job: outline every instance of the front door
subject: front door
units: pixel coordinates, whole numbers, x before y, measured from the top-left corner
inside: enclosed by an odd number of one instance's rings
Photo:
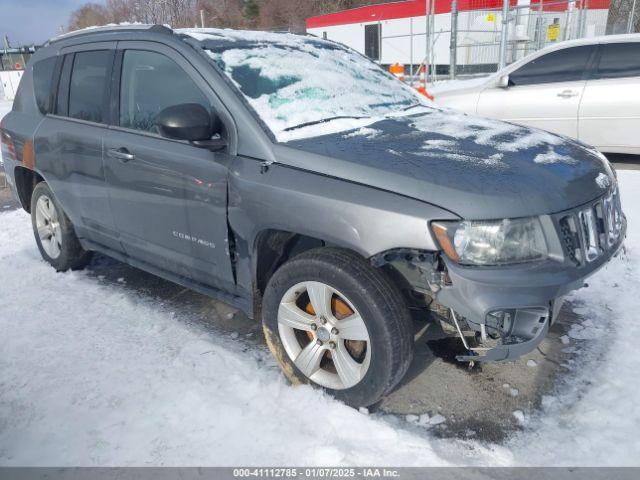
[[[640,154],[640,140],[637,135],[640,130],[640,40],[635,42],[605,43],[600,46],[599,57],[591,77],[587,82],[579,113],[579,139],[605,152]]]
[[[586,70],[591,59],[594,47],[590,45],[561,49],[538,57],[520,67],[509,74],[509,88],[489,87],[480,94],[477,114],[505,120],[554,132],[576,138],[578,137],[578,111],[586,81]]]
[[[227,173],[230,156],[224,152],[216,153],[179,141],[161,138],[154,124],[154,117],[166,107],[186,103],[200,103],[209,110],[213,109],[209,87],[184,59],[168,47],[147,45],[140,42],[123,42],[119,46],[116,62],[120,80],[115,124],[105,138],[105,172],[109,186],[111,207],[126,253],[133,258],[161,269],[205,284],[228,290],[233,289],[233,277],[227,242]]]

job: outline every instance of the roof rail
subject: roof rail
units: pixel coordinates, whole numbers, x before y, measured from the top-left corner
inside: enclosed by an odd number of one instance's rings
[[[172,34],[173,30],[169,27],[165,25],[153,24],[124,23],[120,24],[110,24],[102,26],[89,27],[82,29],[69,32],[52,38],[45,43],[45,46],[52,43],[62,40],[79,36],[97,33],[101,33],[113,31],[147,31],[168,34]]]

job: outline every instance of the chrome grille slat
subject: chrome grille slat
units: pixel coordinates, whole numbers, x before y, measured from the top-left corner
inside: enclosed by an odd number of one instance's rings
[[[560,235],[567,257],[578,266],[595,261],[614,246],[618,242],[621,232],[623,223],[620,198],[616,187],[605,196],[588,206],[566,213],[559,218]]]

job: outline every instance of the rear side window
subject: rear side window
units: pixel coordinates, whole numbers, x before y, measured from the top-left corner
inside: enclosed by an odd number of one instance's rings
[[[57,57],[49,57],[34,64],[33,71],[33,75],[34,91],[37,105],[41,113],[46,114],[51,112],[51,102],[50,102]]]
[[[509,75],[510,84],[517,86],[581,80],[585,78],[585,70],[588,62],[594,50],[594,45],[573,47],[555,51],[539,57],[524,65]]]
[[[123,59],[120,92],[120,126],[133,129],[157,133],[157,129],[154,124],[155,116],[166,107],[187,103],[199,103],[209,110],[210,104],[205,96],[188,75],[178,64],[166,56],[155,52],[132,50],[126,50]]]
[[[595,72],[593,78],[603,79],[608,78],[635,77],[640,75],[640,42],[634,43],[616,43],[604,44],[600,46],[600,58]]]
[[[106,88],[109,82],[108,76],[111,68],[113,52],[106,50],[97,51],[79,52],[75,54],[70,82],[68,116],[73,118],[100,123],[106,122]]]

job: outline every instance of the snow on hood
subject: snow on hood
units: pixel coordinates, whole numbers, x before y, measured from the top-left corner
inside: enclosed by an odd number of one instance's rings
[[[283,162],[403,194],[440,206],[468,219],[507,218],[559,212],[592,200],[603,193],[604,177],[612,185],[616,180],[607,161],[597,152],[567,138],[540,130],[430,107],[426,112],[384,119],[369,126],[344,133],[288,142],[286,146],[322,156],[308,159],[304,156],[284,153]]]

